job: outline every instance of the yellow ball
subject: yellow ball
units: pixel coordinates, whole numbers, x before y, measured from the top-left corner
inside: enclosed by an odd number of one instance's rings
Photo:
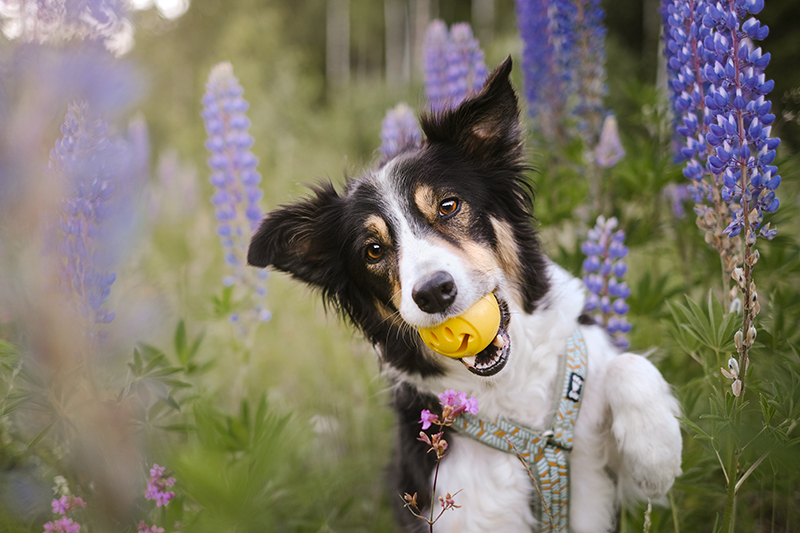
[[[434,327],[428,328],[419,328],[420,335],[427,346],[436,352],[449,357],[456,358],[468,357],[477,354],[488,346],[495,338],[499,328],[501,316],[498,303],[494,295],[489,293],[477,302],[461,315],[449,319]]]

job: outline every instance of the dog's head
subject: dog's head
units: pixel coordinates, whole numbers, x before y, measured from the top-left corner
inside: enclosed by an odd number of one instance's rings
[[[482,90],[455,109],[421,117],[425,140],[420,147],[409,148],[372,173],[350,181],[341,195],[328,182],[313,189],[314,195],[293,205],[284,206],[268,214],[251,241],[247,262],[260,268],[270,265],[322,290],[324,298],[351,319],[380,350],[383,360],[399,371],[424,375],[445,373],[445,360],[424,347],[417,332],[418,327],[431,327],[462,313],[487,294],[494,293],[501,306],[501,327],[495,342],[464,364],[472,373],[485,376],[497,374],[513,354],[508,332],[511,309],[530,313],[548,287],[536,232],[532,225],[533,193],[526,179],[517,98],[509,79],[512,64],[509,58],[492,73]]]

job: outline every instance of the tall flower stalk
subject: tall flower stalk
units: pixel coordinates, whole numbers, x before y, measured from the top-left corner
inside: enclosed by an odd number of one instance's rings
[[[466,23],[453,24],[449,31],[444,21],[436,20],[429,25],[423,45],[423,56],[425,87],[429,110],[434,112],[457,107],[465,98],[481,89],[488,75],[484,60],[484,54],[473,35],[470,25]]]
[[[606,31],[602,23],[604,13],[598,0],[516,0],[516,10],[519,30],[523,43],[523,66],[524,88],[534,126],[546,139],[563,144],[571,134],[579,135],[589,150],[597,144],[604,115],[602,98],[605,93],[605,63],[604,40]]]
[[[622,230],[614,231],[618,223],[617,219],[613,217],[607,220],[601,215],[597,220],[595,227],[589,231],[587,241],[583,243],[582,250],[587,256],[583,263],[584,284],[590,293],[583,310],[588,314],[612,336],[615,345],[621,349],[626,349],[630,346],[625,334],[632,329],[625,316],[630,308],[624,300],[631,294],[627,283],[621,280],[627,271],[627,266],[623,259],[627,256],[628,250],[624,243],[625,235]]]
[[[416,117],[414,113],[406,103],[400,103],[392,109],[388,110],[382,124],[381,137],[382,143],[380,148],[381,162],[386,162],[400,153],[407,148],[421,145],[422,133]]]
[[[65,189],[65,197],[61,202],[58,222],[51,237],[57,261],[57,273],[61,289],[71,308],[83,321],[85,331],[93,338],[97,333],[97,325],[111,323],[115,313],[107,308],[107,303],[116,274],[111,272],[112,258],[108,228],[102,225],[111,217],[111,201],[117,186],[118,170],[115,165],[122,155],[119,149],[108,137],[108,124],[83,101],[70,104],[61,130],[62,136],[56,143],[50,154],[50,169]]]
[[[206,146],[211,154],[208,163],[212,171],[210,180],[217,190],[212,198],[218,223],[217,230],[230,274],[224,278],[224,284],[229,287],[243,286],[253,299],[253,304],[242,311],[249,317],[242,317],[237,310],[230,315],[232,322],[241,324],[244,318],[266,321],[270,319],[271,313],[264,307],[266,271],[246,267],[246,258],[250,237],[263,216],[259,203],[263,193],[260,187],[261,176],[256,169],[258,160],[250,150],[254,140],[249,133],[250,122],[245,113],[249,106],[243,95],[243,89],[234,75],[231,63],[225,62],[217,65],[211,70],[203,99],[204,108],[202,114],[208,136]]]
[[[467,397],[466,393],[449,389],[438,395],[442,409],[441,417],[427,409],[421,410],[420,417],[421,431],[418,440],[428,445],[427,453],[436,453],[436,463],[431,491],[430,514],[426,516],[422,514],[419,505],[417,492],[412,495],[407,493],[403,496],[404,506],[416,517],[426,522],[429,526],[429,531],[433,533],[434,525],[446,511],[462,507],[455,503],[455,497],[460,490],[451,495],[449,492],[438,498],[440,508],[437,515],[436,492],[440,462],[447,454],[448,444],[444,437],[444,428],[451,426],[459,416],[466,412],[477,416],[478,410],[478,400],[473,397]],[[438,426],[440,431],[430,436],[424,432],[434,425]]]
[[[696,206],[698,225],[706,231],[706,241],[713,245],[722,257],[724,288],[730,275],[736,284],[731,295],[742,294],[742,327],[736,335],[739,371],[732,385],[737,396],[744,392],[744,380],[751,348],[756,334],[753,322],[760,309],[752,271],[760,256],[755,246],[758,237],[773,239],[777,230],[762,222],[765,214],[775,212],[780,204],[774,192],[782,181],[773,162],[780,139],[770,137],[774,115],[770,113],[771,102],[765,98],[775,84],[765,79],[764,70],[771,56],[752,43],[768,36],[768,29],[753,16],[763,10],[764,0],[729,0],[713,3],[702,0],[690,0],[686,3],[675,0],[666,4],[669,28],[667,44],[674,93],[672,98],[675,111],[683,117],[677,132],[687,139],[680,153],[688,160],[683,174],[694,182],[690,188]]]

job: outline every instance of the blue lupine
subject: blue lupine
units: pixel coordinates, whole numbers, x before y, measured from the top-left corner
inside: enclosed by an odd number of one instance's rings
[[[556,117],[561,117],[567,104],[569,78],[563,79],[569,72],[563,72],[563,66],[559,60],[565,53],[563,45],[557,49],[554,33],[555,23],[551,24],[549,12],[550,4],[549,0],[516,0],[516,11],[519,30],[523,45],[522,58],[522,66],[524,82],[524,90],[531,117],[536,118],[536,126],[545,130],[555,124]]]
[[[423,55],[425,86],[429,109],[434,112],[454,108],[469,95],[479,91],[487,78],[487,70],[484,61],[484,57],[477,40],[473,36],[470,26],[466,23],[454,24],[448,33],[446,24],[440,20],[435,20],[429,25],[423,45]]]
[[[612,167],[626,155],[620,139],[616,119],[613,114],[609,114],[604,120],[598,144],[595,150],[595,160],[598,165],[604,168],[608,168]]]
[[[724,231],[731,237],[738,235],[744,228],[746,217],[752,231],[752,237],[747,231],[744,236],[754,242],[759,231],[764,213],[774,213],[780,204],[774,193],[781,181],[777,167],[772,164],[780,139],[770,137],[771,125],[775,118],[770,112],[771,102],[764,98],[774,87],[774,81],[765,79],[763,70],[769,63],[770,55],[751,44],[753,40],[762,40],[768,33],[768,29],[752,17],[740,24],[747,16],[760,12],[764,4],[763,0],[729,0],[725,3],[709,4],[702,25],[712,30],[704,42],[705,49],[714,51],[714,61],[706,63],[704,73],[711,85],[704,101],[707,111],[709,132],[705,137],[710,151],[706,167],[722,181],[721,199],[737,205],[733,220]],[[760,235],[769,238],[775,233],[766,228]]]
[[[382,143],[380,150],[383,162],[387,161],[409,147],[419,146],[421,144],[422,134],[419,124],[415,115],[411,108],[406,103],[400,103],[392,109],[388,110],[382,124],[381,137]]]
[[[212,171],[210,181],[217,188],[212,200],[219,223],[217,231],[221,241],[227,265],[233,270],[233,275],[223,279],[226,285],[242,284],[256,295],[255,313],[260,320],[268,320],[271,315],[260,302],[266,294],[265,281],[267,271],[246,268],[246,255],[250,237],[263,216],[259,203],[263,193],[259,185],[262,177],[256,169],[258,160],[250,150],[254,140],[248,133],[250,122],[245,113],[249,105],[243,97],[243,89],[234,75],[231,63],[225,62],[217,65],[211,70],[203,99],[204,109],[202,113],[208,136],[206,146],[211,154],[208,163]],[[231,320],[238,321],[238,315],[233,315]]]
[[[62,135],[50,153],[50,169],[66,191],[60,206],[59,220],[50,244],[56,247],[58,258],[57,272],[62,291],[72,306],[86,322],[87,333],[93,333],[94,324],[112,322],[115,313],[107,309],[106,305],[116,274],[110,271],[114,259],[108,248],[113,237],[103,226],[111,214],[110,205],[121,165],[121,147],[108,139],[108,124],[89,108],[86,102],[70,104],[61,131]]]
[[[687,140],[679,153],[688,160],[683,172],[693,183],[689,190],[695,202],[724,203],[731,205],[724,234],[733,238],[743,230],[745,212],[753,230],[752,242],[760,229],[762,237],[773,238],[776,230],[760,226],[764,212],[773,213],[780,204],[774,193],[781,180],[773,163],[779,139],[769,137],[774,116],[770,113],[771,103],[763,97],[770,92],[775,83],[765,80],[763,71],[771,57],[749,43],[765,38],[769,30],[752,17],[741,23],[749,14],[757,14],[763,7],[763,0],[728,0],[714,4],[705,0],[691,0],[685,3],[678,0],[668,0],[666,10],[669,29],[667,33],[668,67],[672,76],[673,106],[677,115],[682,115],[682,124],[675,129]],[[695,209],[701,218],[709,209],[699,204]]]
[[[602,23],[604,13],[598,0],[516,0],[516,9],[519,30],[523,43],[523,71],[525,92],[530,114],[535,120],[535,126],[548,137],[564,136],[563,128],[573,119],[577,120],[578,132],[590,146],[596,144],[601,121],[604,115],[602,100],[605,90],[605,56],[604,47],[605,29]]]
[[[617,225],[617,219],[613,217],[607,220],[601,215],[597,220],[596,226],[589,231],[587,241],[582,244],[582,252],[587,256],[583,263],[584,277],[584,284],[589,292],[584,308],[584,312],[591,314],[595,321],[603,326],[613,338],[615,345],[624,350],[630,345],[624,335],[632,328],[624,316],[630,309],[625,300],[631,293],[625,281],[619,281],[627,271],[627,266],[623,259],[627,256],[628,250],[624,245],[625,233],[621,230],[613,232]]]

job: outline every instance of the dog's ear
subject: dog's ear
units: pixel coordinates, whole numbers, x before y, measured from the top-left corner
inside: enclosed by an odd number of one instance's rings
[[[505,159],[518,160],[522,154],[522,137],[520,126],[518,100],[509,78],[512,67],[512,61],[510,56],[492,72],[481,91],[475,95],[463,101],[457,108],[433,114],[427,114],[422,116],[422,128],[430,144],[440,143],[462,148],[467,155],[480,159]]]
[[[269,266],[288,273],[300,280],[318,287],[326,288],[334,276],[338,264],[335,237],[332,233],[332,228],[340,227],[342,209],[339,196],[331,183],[325,183],[313,188],[314,195],[295,204],[283,206],[268,214],[262,221],[260,226],[251,239],[247,259],[249,265],[263,268]]]

